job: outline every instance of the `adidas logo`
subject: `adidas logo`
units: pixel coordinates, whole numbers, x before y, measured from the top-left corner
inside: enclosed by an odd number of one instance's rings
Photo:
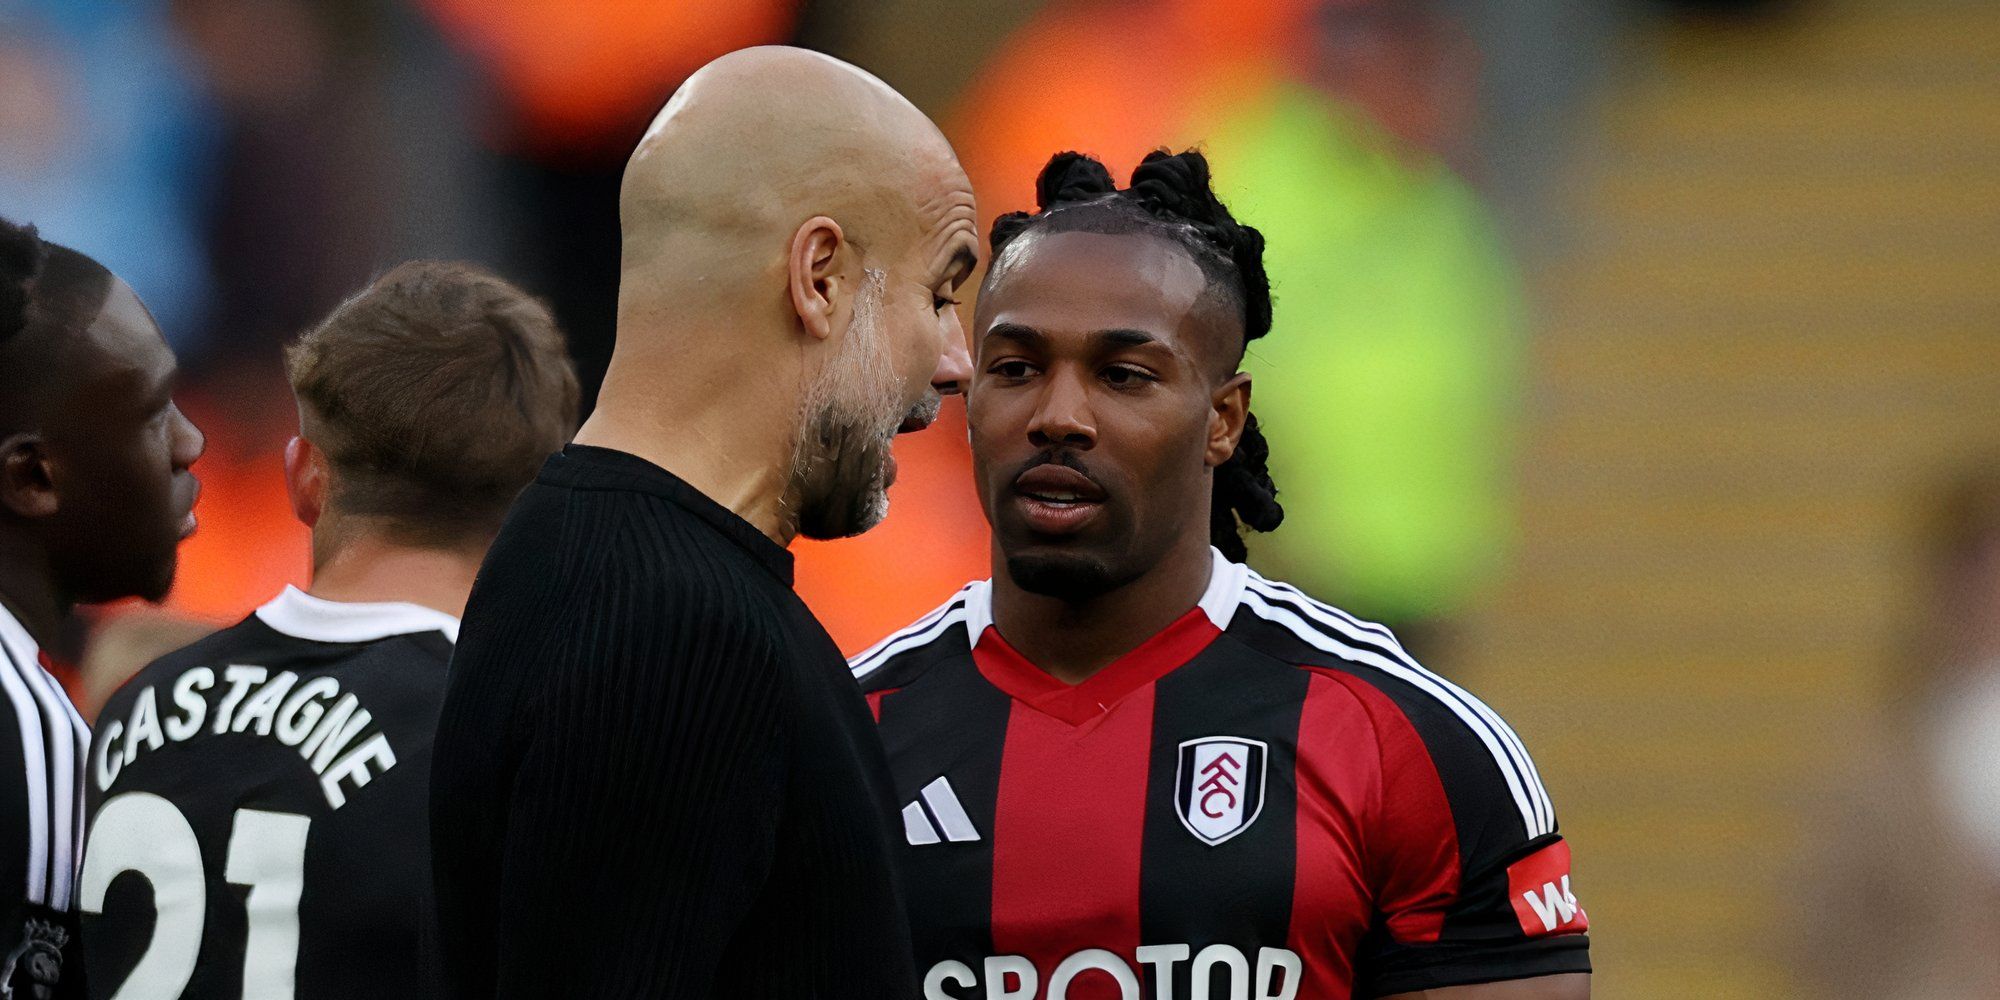
[[[907,804],[901,812],[908,844],[919,846],[936,844],[944,840],[955,842],[979,841],[980,837],[958,799],[947,778],[940,776],[921,789],[919,800]]]

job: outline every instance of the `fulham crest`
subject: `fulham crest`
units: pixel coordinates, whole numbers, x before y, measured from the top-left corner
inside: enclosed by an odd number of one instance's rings
[[[1233,838],[1254,822],[1262,808],[1267,755],[1266,743],[1237,737],[1215,736],[1180,743],[1175,801],[1180,820],[1193,836],[1212,847]]]

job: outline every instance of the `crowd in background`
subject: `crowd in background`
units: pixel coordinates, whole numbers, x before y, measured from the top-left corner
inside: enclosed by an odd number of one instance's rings
[[[658,103],[694,65],[747,43],[799,42],[854,56],[922,100],[948,128],[981,192],[983,221],[1026,200],[1032,172],[1052,148],[1082,147],[1127,170],[1151,147],[1202,144],[1216,158],[1230,197],[1266,227],[1288,323],[1252,360],[1261,412],[1279,441],[1313,437],[1312,447],[1277,447],[1276,470],[1294,505],[1286,542],[1266,554],[1275,567],[1365,612],[1419,628],[1460,608],[1505,553],[1509,418],[1517,403],[1523,321],[1517,275],[1488,203],[1476,191],[1482,70],[1469,15],[1443,3],[1224,4],[1192,1],[950,5],[965,28],[942,32],[911,3],[592,4],[263,0],[16,3],[7,16],[0,72],[33,101],[9,101],[0,197],[8,212],[100,256],[154,305],[188,375],[188,407],[211,431],[202,537],[191,544],[175,608],[224,620],[303,571],[303,539],[265,470],[290,432],[275,364],[279,345],[389,262],[416,257],[464,258],[498,268],[551,302],[569,335],[588,398],[607,357],[617,276],[616,193],[624,155]],[[906,441],[896,525],[880,537],[808,551],[801,583],[844,646],[859,647],[982,569],[985,532],[964,483],[962,428]],[[923,575],[889,588],[870,582],[885,552]],[[940,50],[961,29],[988,45]]]
[[[1455,619],[1500,583],[1512,552],[1524,409],[1534,406],[1535,259],[1564,251],[1565,231],[1547,215],[1592,96],[1615,72],[1622,32],[1675,6],[1709,24],[1783,15],[1798,4],[1478,3],[1441,0],[1050,0],[1044,3],[902,0],[545,3],[517,0],[0,0],[0,213],[100,259],[150,304],[182,362],[184,407],[208,434],[200,534],[186,546],[170,615],[122,608],[100,625],[78,701],[94,707],[143,654],[240,615],[307,571],[307,538],[285,501],[277,457],[295,428],[278,349],[373,274],[415,256],[486,264],[551,302],[590,394],[608,356],[618,272],[616,198],[624,153],[685,73],[725,50],[774,41],[824,48],[877,72],[943,123],[977,187],[982,221],[1028,203],[1033,171],[1057,148],[1092,151],[1122,175],[1148,148],[1203,144],[1227,201],[1268,236],[1278,323],[1247,359],[1288,519],[1282,531],[1252,544],[1253,561],[1333,602],[1397,625],[1416,652],[1449,673]],[[1912,853],[1896,821],[1821,837],[1837,880],[1820,901],[1800,979],[1857,982],[1826,956],[1871,954],[1857,926],[1919,927],[1945,907],[1955,934],[1991,926],[2000,906],[1993,634],[2000,629],[1991,471],[1973,471],[1939,516],[1935,611],[1924,639],[1895,656],[1924,670],[1906,713],[1888,720],[1868,780],[1935,821],[1936,849]],[[952,406],[933,430],[898,442],[902,474],[889,523],[860,540],[800,546],[799,587],[843,647],[856,650],[987,570],[986,529],[969,485],[962,409]],[[1930,964],[1935,996],[2000,978],[1950,961]],[[1858,814],[1894,821],[1904,813],[1835,799],[1829,830]],[[1877,861],[1951,858],[1922,878]],[[1892,891],[1935,885],[1948,869],[1950,898]],[[1864,925],[1839,913],[1896,901]],[[86,635],[60,652],[85,660]]]

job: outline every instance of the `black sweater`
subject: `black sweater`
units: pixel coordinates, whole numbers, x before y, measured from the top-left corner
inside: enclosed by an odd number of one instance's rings
[[[791,555],[746,522],[658,466],[619,451],[572,445],[552,458],[516,503],[476,582],[462,625],[437,738],[432,783],[432,832],[444,975],[456,997],[905,998],[916,994],[908,931],[888,858],[893,789],[867,707],[834,644],[793,591]]]

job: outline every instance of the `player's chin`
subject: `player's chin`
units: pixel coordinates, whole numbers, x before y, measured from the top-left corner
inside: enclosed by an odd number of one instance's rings
[[[170,593],[176,576],[178,560],[176,550],[172,545],[160,550],[127,550],[123,558],[105,565],[107,572],[99,574],[77,596],[81,603],[99,603],[135,597],[151,603],[159,603]],[[132,551],[148,551],[147,555],[133,556]]]
[[[1019,544],[1005,547],[1005,562],[1010,579],[1024,591],[1068,601],[1078,601],[1096,597],[1115,589],[1127,581],[1100,549],[1071,542],[1066,544]]]
[[[149,602],[157,603],[165,599],[170,592],[177,577],[179,536],[176,530],[172,542],[161,546],[152,558],[135,567],[138,571],[131,587],[131,594]]]

